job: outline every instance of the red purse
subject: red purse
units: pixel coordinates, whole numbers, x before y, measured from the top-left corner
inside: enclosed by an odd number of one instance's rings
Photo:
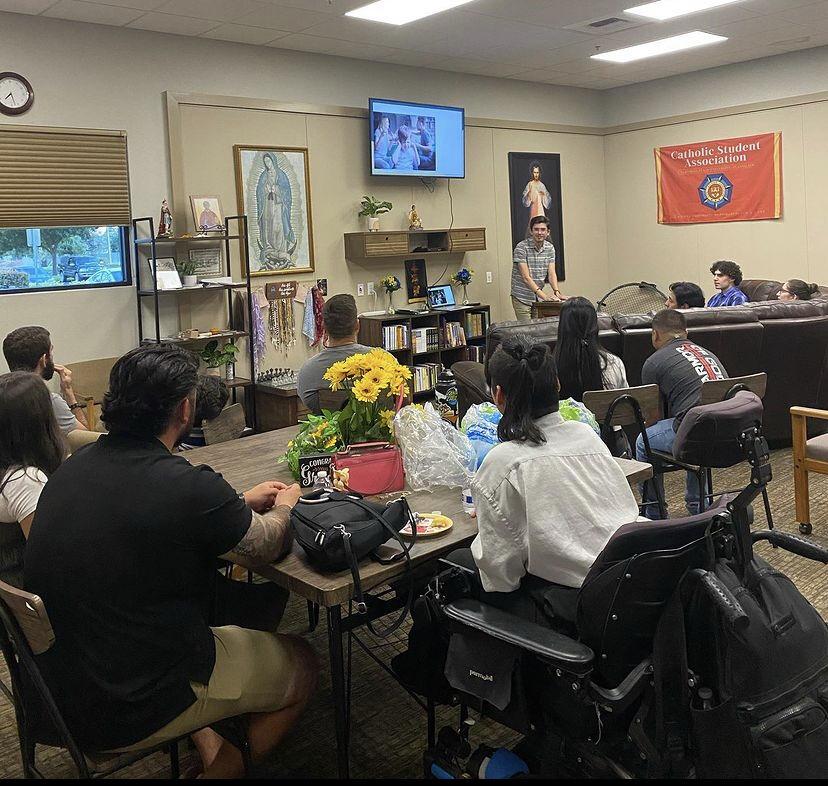
[[[405,478],[401,453],[398,447],[385,442],[355,443],[334,455],[333,464],[335,469],[349,469],[348,488],[363,495],[371,495],[404,490]]]

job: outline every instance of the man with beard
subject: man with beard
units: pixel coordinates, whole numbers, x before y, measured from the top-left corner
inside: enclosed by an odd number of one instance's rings
[[[233,625],[210,625],[217,557],[251,568],[271,563],[291,547],[290,512],[301,493],[299,488],[271,480],[240,494],[207,465],[194,466],[173,450],[192,427],[198,377],[198,359],[191,353],[168,344],[133,349],[114,363],[101,414],[109,433],[72,455],[52,474],[41,496],[26,552],[26,589],[42,597],[55,633],[55,643],[38,661],[73,734],[85,750],[130,751],[150,748],[190,732],[202,758],[205,777],[242,777],[243,764],[240,752],[207,727],[225,717],[249,716],[248,737],[254,762],[264,759],[298,718],[315,688],[317,668],[313,650],[299,638]]]
[[[51,380],[56,370],[59,375],[61,394],[51,393],[52,405],[57,422],[64,435],[76,429],[87,430],[87,425],[84,412],[85,404],[77,401],[72,386],[72,374],[70,369],[53,363],[53,348],[49,332],[45,328],[38,326],[27,326],[16,329],[7,335],[3,343],[3,351],[10,371],[25,371],[37,374],[45,380]]]

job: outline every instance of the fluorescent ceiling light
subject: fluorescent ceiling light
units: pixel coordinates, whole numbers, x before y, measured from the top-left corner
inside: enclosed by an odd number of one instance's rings
[[[348,12],[344,15],[352,17],[398,25],[402,25],[470,2],[473,0],[377,0],[377,1]]]
[[[720,42],[728,40],[725,36],[720,36],[698,31],[674,36],[646,43],[590,56],[594,59],[620,63],[626,63],[638,60]]]
[[[625,9],[625,13],[642,16],[661,21],[678,17],[734,3],[742,0],[659,0],[631,8]]]

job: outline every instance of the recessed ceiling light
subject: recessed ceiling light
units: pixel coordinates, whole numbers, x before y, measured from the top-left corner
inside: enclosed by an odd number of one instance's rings
[[[590,56],[595,59],[619,63],[626,63],[638,60],[720,42],[728,40],[725,36],[720,36],[698,31],[674,36],[642,44]]]
[[[398,25],[402,25],[435,14],[445,11],[472,1],[473,0],[377,0],[377,1],[348,12],[344,15],[352,17]]]
[[[738,2],[742,0],[659,0],[631,8],[625,9],[625,13],[643,16],[661,21]]]

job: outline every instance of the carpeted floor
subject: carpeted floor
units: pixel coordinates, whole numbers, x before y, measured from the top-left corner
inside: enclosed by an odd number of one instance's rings
[[[356,645],[353,650],[351,777],[359,778],[412,778],[422,776],[422,754],[425,743],[425,715],[416,703]],[[336,778],[336,764],[329,674],[323,671],[319,690],[299,724],[288,736],[270,762],[262,767],[263,776],[282,778]],[[779,550],[772,550],[763,544],[758,552],[789,575],[823,616],[828,615],[828,568]],[[776,526],[783,530],[795,532],[791,450],[776,450],[772,456],[774,479],[769,489]],[[0,695],[0,778],[21,777],[21,772],[13,707]],[[828,478],[813,476],[811,486],[813,538],[828,547]],[[46,777],[73,777],[74,769],[64,751],[40,748],[39,761]],[[168,777],[168,759],[157,753],[121,773],[120,777]],[[512,743],[516,736],[486,720],[476,725],[473,733],[475,745],[481,742],[497,745]],[[305,633],[307,626],[306,601],[293,599],[288,607],[282,629],[286,632]],[[667,476],[667,499],[675,516],[683,509],[683,477],[677,473]],[[742,487],[747,478],[744,466],[715,473],[716,489]],[[309,638],[325,666],[327,662],[327,642],[324,620]],[[401,647],[403,636],[391,643],[368,642],[386,659]],[[182,770],[196,762],[196,755],[191,750],[182,755]],[[757,506],[755,529],[766,525],[761,503]],[[455,715],[447,710],[440,713],[440,720],[447,722]],[[5,664],[1,665],[0,673],[7,682]]]

